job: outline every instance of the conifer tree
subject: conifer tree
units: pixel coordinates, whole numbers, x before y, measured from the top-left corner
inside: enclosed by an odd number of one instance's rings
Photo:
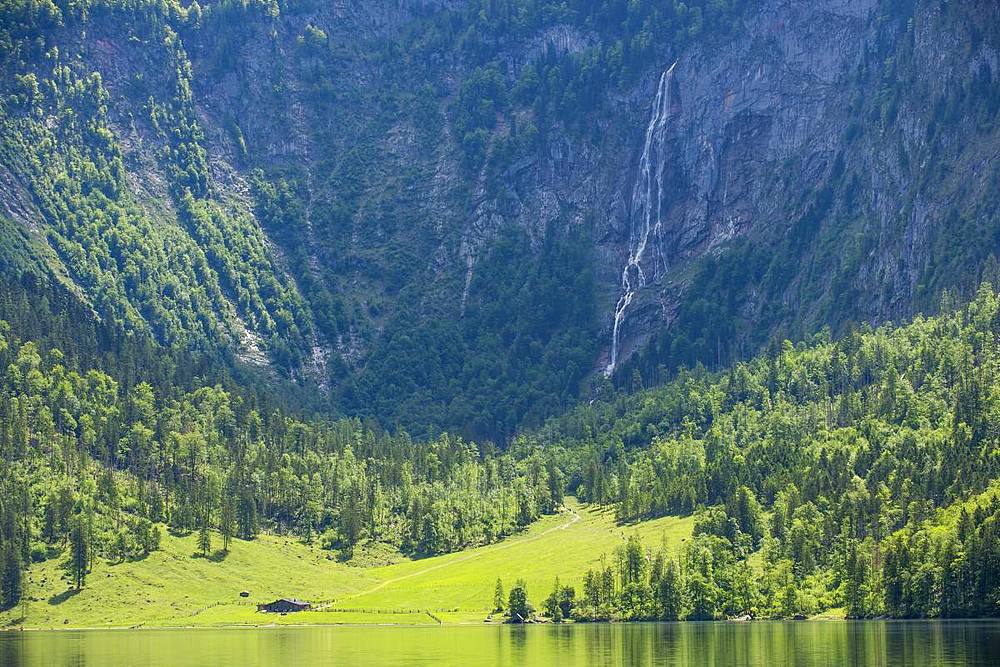
[[[498,577],[495,586],[493,602],[493,611],[498,612],[503,611],[505,605],[503,584],[501,578]]]
[[[211,549],[211,537],[207,521],[202,521],[199,531],[197,543],[199,551],[203,556],[208,556]]]
[[[677,621],[683,617],[683,597],[682,584],[680,577],[679,569],[675,560],[669,559],[659,585],[658,594],[662,620]]]
[[[23,592],[23,569],[18,546],[12,543],[7,543],[0,553],[0,606],[5,609],[13,608],[21,600]]]
[[[554,586],[550,594],[544,602],[544,608],[546,616],[554,623],[560,623],[563,619],[562,609],[560,605],[560,600],[561,588],[558,577],[555,580]]]
[[[89,531],[82,516],[77,515],[74,520],[70,538],[70,567],[76,589],[81,589],[85,583],[89,565]]]
[[[223,552],[228,553],[230,544],[233,534],[235,519],[235,510],[233,497],[226,488],[223,492],[220,510],[220,523],[219,527],[223,541]]]

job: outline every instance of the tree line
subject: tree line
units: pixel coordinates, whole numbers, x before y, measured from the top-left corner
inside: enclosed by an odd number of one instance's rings
[[[496,541],[556,509],[563,499],[563,473],[540,452],[501,452],[447,435],[428,442],[415,442],[405,433],[389,433],[358,420],[301,419],[276,409],[262,413],[239,392],[214,385],[158,392],[148,382],[125,386],[99,369],[74,369],[59,350],[20,340],[5,322],[0,327],[0,497],[0,567],[4,606],[13,606],[21,597],[23,572],[31,563],[60,557],[76,586],[83,586],[94,558],[115,561],[142,558],[157,549],[163,529],[182,534],[197,533],[198,551],[207,556],[215,546],[225,555],[235,540],[252,540],[263,530],[292,534],[350,558],[356,546],[379,541],[411,554],[430,555]],[[214,535],[221,535],[222,545],[211,544]]]

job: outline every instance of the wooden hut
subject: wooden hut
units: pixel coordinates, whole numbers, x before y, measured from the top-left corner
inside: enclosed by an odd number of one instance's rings
[[[256,609],[260,612],[279,613],[287,613],[303,611],[311,609],[311,605],[307,602],[295,599],[281,598],[270,603],[258,604]]]

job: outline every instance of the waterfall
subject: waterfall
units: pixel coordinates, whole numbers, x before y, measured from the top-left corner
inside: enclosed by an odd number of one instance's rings
[[[643,262],[651,234],[659,240],[662,221],[661,215],[666,161],[665,153],[668,123],[672,102],[673,64],[661,74],[646,134],[632,195],[629,219],[629,258],[622,272],[621,295],[616,305],[609,361],[605,371],[605,376],[610,376],[617,366],[620,329],[627,310],[638,291],[647,284],[647,274],[643,267]],[[653,256],[649,279],[656,279],[660,274],[659,269],[666,269],[662,256]]]

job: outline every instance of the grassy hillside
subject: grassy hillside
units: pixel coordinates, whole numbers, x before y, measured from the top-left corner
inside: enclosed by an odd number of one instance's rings
[[[295,623],[428,623],[479,622],[488,614],[496,577],[501,577],[509,587],[517,577],[526,580],[531,601],[539,601],[548,593],[556,576],[578,585],[572,574],[583,572],[633,533],[653,547],[665,540],[674,549],[692,534],[693,518],[669,517],[618,527],[611,512],[567,500],[567,510],[534,523],[528,530],[497,544],[436,557],[371,568],[352,567],[330,559],[328,551],[304,545],[296,539],[265,535],[252,542],[236,541],[227,557],[197,558],[197,536],[165,535],[160,550],[143,559],[114,565],[98,559],[84,589],[76,594],[63,570],[63,559],[52,558],[30,570],[26,626],[38,628],[69,627],[107,627]],[[257,614],[254,604],[281,596],[294,596],[318,603],[322,610],[285,616]],[[22,607],[0,614],[1,626],[19,625]],[[241,590],[251,591],[248,600],[238,597]]]

